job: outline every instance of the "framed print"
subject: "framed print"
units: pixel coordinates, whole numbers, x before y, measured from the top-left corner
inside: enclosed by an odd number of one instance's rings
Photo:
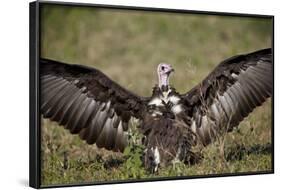
[[[273,33],[274,19],[273,15],[258,15],[150,8],[38,1],[30,3],[30,186],[35,188],[165,180],[169,180],[242,175],[274,173],[274,125],[273,120],[274,64]]]

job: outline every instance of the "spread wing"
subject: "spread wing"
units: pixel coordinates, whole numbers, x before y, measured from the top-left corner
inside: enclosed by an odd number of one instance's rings
[[[44,118],[48,118],[53,121],[55,121],[62,125],[73,134],[77,134],[89,144],[96,144],[99,148],[103,147],[109,150],[119,151],[123,151],[127,143],[126,131],[128,130],[128,122],[131,117],[141,118],[144,102],[146,98],[140,97],[123,88],[97,69],[79,65],[72,65],[46,59],[40,59],[41,100],[41,112]]]
[[[264,49],[249,54],[236,56],[228,59],[219,64],[203,81],[188,92],[182,96],[184,103],[189,110],[187,114],[191,117],[191,125],[192,129],[200,138],[202,142],[206,145],[209,143],[223,130],[231,131],[236,126],[256,107],[261,105],[266,99],[272,95],[273,85],[273,73],[272,54],[271,49]]]

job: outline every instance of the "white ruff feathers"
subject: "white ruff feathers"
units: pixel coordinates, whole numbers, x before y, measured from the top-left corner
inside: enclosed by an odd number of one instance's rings
[[[162,102],[162,99],[158,98],[154,98],[147,104],[149,105],[162,106],[164,106]]]
[[[178,113],[182,112],[182,107],[179,103],[178,105],[174,105],[172,108],[172,112],[175,114],[180,114]]]
[[[173,95],[173,96],[168,97],[168,101],[172,102],[174,105],[175,105],[179,103],[180,99],[179,97]]]

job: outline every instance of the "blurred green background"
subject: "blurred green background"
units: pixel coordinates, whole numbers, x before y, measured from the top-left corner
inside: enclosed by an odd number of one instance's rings
[[[152,88],[157,82],[156,67],[161,62],[166,62],[172,65],[176,71],[171,78],[171,83],[179,92],[184,93],[198,83],[221,61],[236,54],[247,53],[264,48],[271,47],[272,39],[272,24],[271,19],[259,18],[225,16],[169,13],[105,9],[99,8],[50,5],[45,4],[41,8],[41,57],[52,59],[64,62],[88,65],[99,69],[121,85],[143,96],[150,96]],[[238,130],[226,135],[226,143],[219,142],[204,149],[205,158],[202,163],[192,166],[181,165],[174,168],[161,169],[159,174],[149,175],[141,167],[135,172],[130,172],[126,164],[122,164],[116,168],[105,168],[104,163],[108,157],[122,157],[122,155],[114,154],[104,150],[97,150],[95,146],[90,146],[80,140],[77,136],[73,136],[55,123],[42,119],[42,183],[46,185],[51,184],[73,183],[148,177],[190,175],[271,170],[271,152],[267,148],[271,143],[271,99],[261,107],[257,109],[241,124]],[[243,154],[241,159],[227,160],[225,155],[220,156],[221,146],[226,152],[239,147],[244,147],[249,150],[258,146],[256,154]],[[103,161],[99,163],[96,156],[101,156]],[[66,159],[69,166],[65,170]],[[240,148],[236,150],[242,154]]]

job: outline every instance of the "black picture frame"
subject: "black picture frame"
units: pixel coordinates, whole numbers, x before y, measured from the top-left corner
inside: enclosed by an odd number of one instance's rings
[[[250,175],[267,174],[274,174],[274,87],[272,94],[272,113],[271,140],[272,144],[271,149],[272,170],[268,171],[246,172],[238,173],[216,174],[189,176],[167,177],[144,179],[140,179],[116,181],[110,181],[86,183],[43,186],[42,186],[40,181],[41,171],[41,158],[40,154],[41,140],[41,134],[40,111],[39,107],[40,103],[40,93],[39,70],[40,46],[40,7],[46,5],[59,5],[66,6],[89,7],[123,10],[135,10],[170,13],[180,13],[184,14],[188,13],[197,14],[210,15],[233,16],[244,17],[263,18],[272,19],[272,42],[273,64],[274,62],[274,15],[266,15],[239,13],[216,12],[174,9],[143,7],[122,6],[80,3],[72,3],[48,1],[36,1],[30,3],[29,7],[30,13],[29,30],[30,28],[30,40],[29,44],[30,50],[30,92],[30,117],[29,140],[29,183],[31,187],[36,188],[62,187],[107,184],[126,183],[130,183],[151,181],[174,180],[201,178],[236,176]],[[272,74],[274,80],[274,71]],[[274,69],[274,63],[273,65],[273,71]]]

